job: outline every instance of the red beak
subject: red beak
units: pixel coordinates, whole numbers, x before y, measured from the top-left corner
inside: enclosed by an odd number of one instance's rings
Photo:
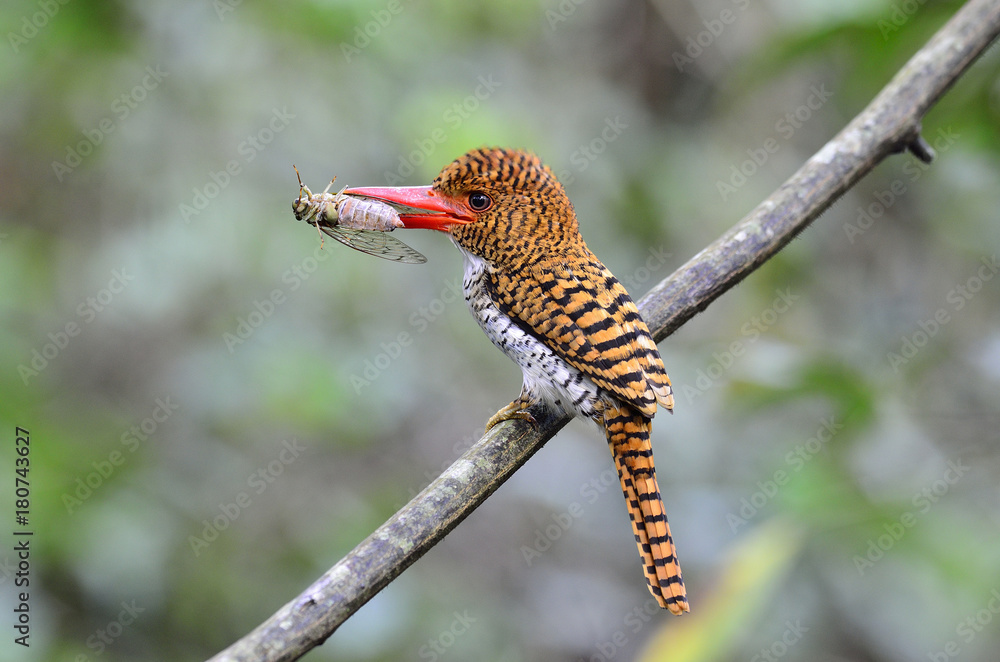
[[[397,209],[404,228],[431,229],[447,232],[451,225],[468,223],[475,220],[474,216],[458,204],[446,198],[429,186],[415,186],[413,187],[371,187],[349,188],[343,193],[372,198],[392,204]]]

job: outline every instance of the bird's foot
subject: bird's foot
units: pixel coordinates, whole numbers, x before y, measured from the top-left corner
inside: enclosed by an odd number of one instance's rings
[[[537,422],[527,410],[534,402],[523,395],[500,410],[488,420],[485,430],[487,432],[498,424],[504,421],[514,419],[524,420],[531,424],[533,427],[537,427]]]

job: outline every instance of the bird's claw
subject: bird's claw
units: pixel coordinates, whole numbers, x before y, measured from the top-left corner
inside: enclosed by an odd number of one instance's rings
[[[485,432],[487,432],[500,423],[507,420],[517,419],[526,421],[533,426],[537,428],[537,421],[526,409],[532,404],[519,399],[514,401],[500,410],[489,419],[485,428]]]

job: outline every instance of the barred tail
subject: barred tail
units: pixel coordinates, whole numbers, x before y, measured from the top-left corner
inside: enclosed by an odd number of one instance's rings
[[[678,615],[690,610],[669,527],[656,479],[650,440],[651,420],[628,407],[605,409],[603,424],[620,479],[649,589],[660,605]]]

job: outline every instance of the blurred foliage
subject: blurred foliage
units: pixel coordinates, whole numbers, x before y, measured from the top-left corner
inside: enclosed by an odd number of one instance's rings
[[[753,533],[734,544],[728,560],[722,568],[712,594],[700,611],[673,628],[661,628],[647,645],[649,653],[639,658],[642,662],[681,662],[731,659],[737,643],[754,622],[758,605],[776,590],[783,575],[793,563],[800,547],[802,537],[791,524],[776,518],[757,528]],[[774,657],[781,657],[780,648],[774,652]],[[789,636],[788,641],[800,638]],[[642,621],[636,621],[634,628]]]
[[[17,0],[0,8],[7,53],[0,61],[0,392],[6,504],[12,501],[16,425],[31,434],[31,648],[15,646],[9,628],[0,648],[10,660],[205,659],[244,634],[305,588],[479,437],[485,420],[519,391],[519,371],[485,339],[460,300],[461,259],[448,241],[429,232],[405,237],[430,259],[423,267],[391,264],[326,243],[291,216],[296,163],[307,184],[424,184],[461,152],[484,143],[528,147],[540,154],[565,183],[590,246],[638,297],[739,219],[851,119],[958,8],[959,2],[537,2],[50,2]],[[680,620],[644,610],[649,600],[606,446],[592,426],[573,423],[455,531],[307,657],[316,660],[738,660],[767,654],[790,660],[992,659],[998,646],[1000,483],[1000,282],[993,269],[1000,244],[1000,56],[994,47],[924,119],[925,136],[943,141],[930,168],[902,154],[881,165],[784,251],[660,346],[679,396],[676,416],[657,418],[653,434],[664,493],[694,613]],[[17,603],[11,536],[0,556],[0,593],[8,615]],[[780,148],[735,184],[733,176],[769,138]],[[817,88],[830,94],[818,109],[804,105]]]

